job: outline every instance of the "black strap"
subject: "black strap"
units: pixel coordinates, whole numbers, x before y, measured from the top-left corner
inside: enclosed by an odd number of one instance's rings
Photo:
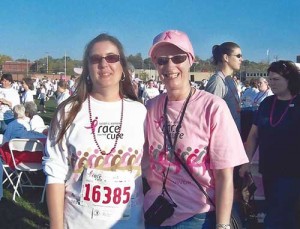
[[[175,156],[179,161],[186,171],[190,176],[196,184],[206,197],[211,203],[215,208],[215,203],[213,201],[203,188],[200,183],[196,180],[187,167],[185,163],[183,163],[181,159],[180,159],[176,153],[174,153]]]
[[[192,88],[191,88],[188,96],[184,104],[182,112],[180,116],[179,122],[176,128],[176,132],[174,138],[174,142],[172,143],[171,135],[169,131],[168,126],[167,109],[168,97],[166,96],[164,108],[164,135],[168,137],[168,139],[171,149],[172,152],[175,152],[175,148],[177,141],[180,129],[182,124],[183,118],[184,117],[188,102],[189,102],[192,92]],[[166,140],[165,142],[165,148],[166,146]]]
[[[174,138],[174,143],[172,143],[171,136],[171,135],[167,127],[168,122],[167,121],[167,109],[168,97],[166,97],[164,108],[164,115],[165,127],[164,125],[165,131],[164,138],[165,140],[164,147],[166,147],[166,135],[168,138],[168,140],[171,147],[171,149],[170,151],[174,153],[175,156],[179,161],[186,171],[190,176],[199,188],[215,208],[215,205],[211,198],[209,196],[205,191],[198,181],[195,179],[189,170],[186,165],[178,156],[175,151],[175,147],[177,142],[178,137],[182,122],[187,106],[188,103],[192,93],[192,87],[190,91],[190,92],[185,102],[182,113],[181,114],[179,122],[176,128],[176,132]],[[165,175],[165,179],[163,184],[163,188],[165,188],[165,182],[167,177]]]
[[[167,146],[166,148],[167,142],[167,136],[170,145],[170,149],[168,146],[168,151],[171,152],[175,152],[175,148],[179,133],[183,119],[186,109],[188,103],[192,93],[192,88],[191,88],[188,96],[183,107],[183,111],[182,111],[179,122],[176,128],[176,132],[174,138],[174,143],[172,143],[171,135],[168,129],[167,109],[168,97],[166,96],[164,107],[164,150],[167,151]],[[170,166],[169,165],[166,175],[164,172],[163,175],[164,175],[163,180],[162,194],[163,196],[165,192],[172,201],[174,206],[177,207],[176,203],[173,200],[168,192],[166,188],[166,182],[169,171]]]

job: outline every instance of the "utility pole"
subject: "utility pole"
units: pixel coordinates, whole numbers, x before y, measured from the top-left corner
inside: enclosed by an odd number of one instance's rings
[[[65,79],[66,77],[66,68],[67,70],[66,65],[66,51],[65,54],[65,62],[64,69]]]

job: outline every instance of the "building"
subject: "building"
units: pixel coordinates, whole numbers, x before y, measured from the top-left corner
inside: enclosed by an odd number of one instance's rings
[[[33,70],[34,67],[36,67],[36,64],[32,62],[24,61],[21,62],[17,61],[5,61],[5,62],[2,66],[2,72],[8,72],[13,74],[14,73],[27,73]]]
[[[36,72],[37,66],[36,62],[24,61],[5,61],[5,62],[2,66],[2,73],[11,73],[13,77],[13,80],[17,81],[21,81],[24,77],[29,76],[33,78],[36,78],[41,79],[46,78],[50,80],[59,79],[69,79],[70,77],[69,75],[65,76],[62,74],[44,74],[38,73]]]
[[[152,69],[135,69],[136,77],[137,77],[145,81],[152,79],[156,81],[160,81],[157,71]],[[193,82],[199,82],[203,80],[204,79],[209,79],[212,74],[213,76],[213,72],[190,72],[190,81]]]

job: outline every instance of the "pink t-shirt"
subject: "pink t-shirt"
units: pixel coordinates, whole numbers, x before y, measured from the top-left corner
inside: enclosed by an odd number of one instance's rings
[[[191,97],[187,107],[179,134],[175,150],[177,154],[187,165],[194,176],[210,196],[213,201],[214,199],[215,181],[213,175],[213,169],[222,169],[236,166],[248,162],[241,138],[226,103],[220,98],[204,91],[197,90],[195,94]],[[164,149],[164,137],[163,133],[164,117],[163,113],[166,94],[163,94],[149,101],[146,128],[146,132],[149,145],[145,152],[143,162],[144,174],[151,188],[145,195],[144,210],[148,209],[162,190],[162,175],[169,168],[166,185],[168,193],[177,205],[174,215],[166,220],[162,225],[174,225],[196,214],[210,211],[214,209],[195,183],[175,157]],[[169,133],[174,137],[185,100],[181,101],[169,101],[167,109]]]

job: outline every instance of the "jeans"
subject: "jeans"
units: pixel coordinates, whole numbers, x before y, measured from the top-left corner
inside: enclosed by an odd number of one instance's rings
[[[146,225],[145,229],[196,229],[194,228],[201,229],[215,229],[216,225],[216,216],[214,210],[213,212],[209,212],[205,213],[197,214],[175,225],[171,226],[154,226]]]
[[[299,229],[299,225],[297,223],[297,219],[300,216],[296,216],[297,208],[297,204],[299,204],[300,192],[300,178],[284,177],[268,178],[263,176],[263,181],[264,189],[266,200],[266,216],[264,222],[264,229]]]

